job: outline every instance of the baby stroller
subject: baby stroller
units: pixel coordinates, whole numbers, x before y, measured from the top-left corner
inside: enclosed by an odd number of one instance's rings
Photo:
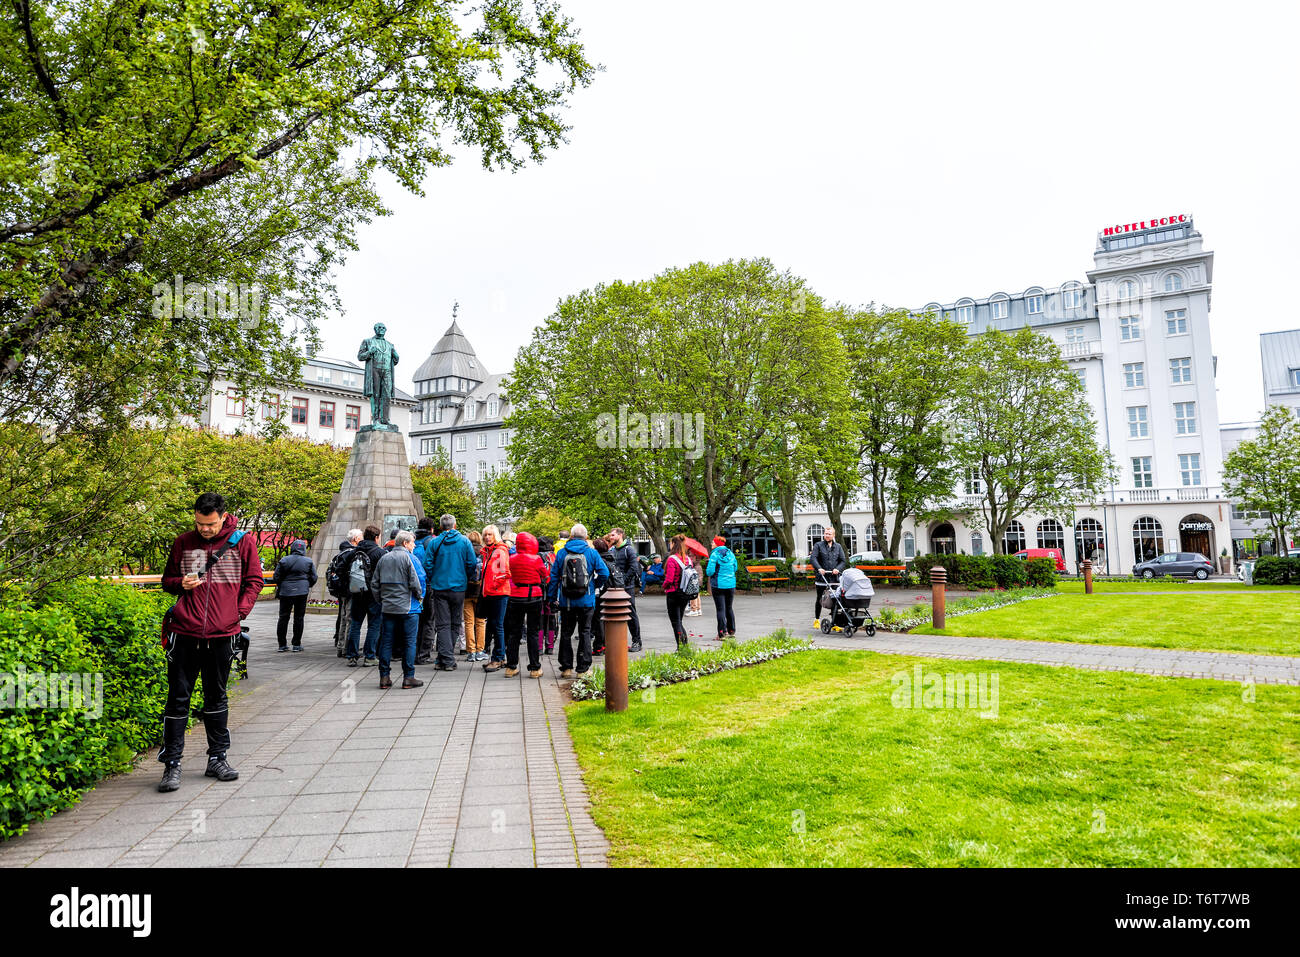
[[[843,583],[824,580],[819,575],[818,584],[826,587],[822,600],[822,612],[820,627],[823,634],[830,634],[835,627],[843,628],[844,637],[851,637],[861,628],[868,638],[876,635],[876,625],[869,611],[869,606],[873,592],[868,578],[859,571],[860,580],[847,578]],[[864,588],[861,582],[866,583]]]

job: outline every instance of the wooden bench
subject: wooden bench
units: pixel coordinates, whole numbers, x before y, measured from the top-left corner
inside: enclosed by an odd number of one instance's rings
[[[901,580],[906,571],[906,566],[855,565],[856,568],[867,573],[871,577],[883,578],[887,580],[896,579]],[[880,574],[885,572],[893,574]]]
[[[779,577],[775,575],[777,568],[773,565],[747,565],[746,569],[750,576],[752,581],[757,581],[758,592],[761,596],[764,585],[771,583],[774,591],[781,583],[785,583],[786,590],[790,592],[790,579],[786,577]]]
[[[807,587],[815,584],[815,572],[811,563],[803,563],[801,564],[795,564],[791,566],[794,577],[793,581],[798,583],[802,586]]]

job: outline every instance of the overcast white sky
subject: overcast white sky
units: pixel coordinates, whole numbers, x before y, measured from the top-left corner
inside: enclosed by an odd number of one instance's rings
[[[570,140],[543,163],[516,174],[484,172],[473,155],[429,174],[423,199],[388,184],[384,196],[395,214],[361,229],[361,248],[337,274],[347,314],[324,328],[325,354],[354,359],[359,342],[381,318],[401,353],[398,386],[411,391],[411,375],[449,323],[452,300],[459,300],[462,325],[488,370],[502,373],[560,298],[606,280],[645,278],[669,266],[763,255],[803,276],[828,300],[912,306],[1085,278],[1101,226],[1186,211],[1216,254],[1211,315],[1222,422],[1255,418],[1262,404],[1258,333],[1300,326],[1280,295],[1300,256],[1296,177],[1297,7],[1287,4],[1162,3],[1018,4],[658,2],[639,4],[568,0],[561,6],[580,28],[590,57],[606,69],[570,99]]]

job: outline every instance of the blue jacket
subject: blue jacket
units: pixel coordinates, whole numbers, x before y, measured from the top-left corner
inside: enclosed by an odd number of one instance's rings
[[[711,578],[717,576],[716,587],[720,589],[732,589],[736,587],[736,580],[737,562],[733,552],[727,546],[717,546],[710,555],[706,568],[706,575]]]
[[[477,577],[479,561],[469,540],[453,528],[436,536],[432,535],[423,540],[421,553],[429,591],[464,591],[471,580]]]
[[[547,590],[548,600],[562,609],[575,608],[595,608],[595,593],[609,577],[609,569],[599,554],[587,541],[580,539],[570,539],[556,556]],[[589,573],[589,580],[587,593],[582,599],[573,599],[566,597],[562,590],[563,569],[567,554],[580,554],[585,556]]]
[[[420,586],[422,596],[427,596],[426,583],[427,579],[422,560],[412,551],[410,555]],[[413,595],[409,614],[417,614],[422,611],[423,603],[422,599],[416,599]]]

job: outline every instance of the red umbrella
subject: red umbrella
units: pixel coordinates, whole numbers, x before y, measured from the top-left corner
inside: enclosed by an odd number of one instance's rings
[[[708,549],[703,546],[700,542],[693,538],[687,537],[684,541],[688,551],[702,558],[707,558],[710,553]]]

